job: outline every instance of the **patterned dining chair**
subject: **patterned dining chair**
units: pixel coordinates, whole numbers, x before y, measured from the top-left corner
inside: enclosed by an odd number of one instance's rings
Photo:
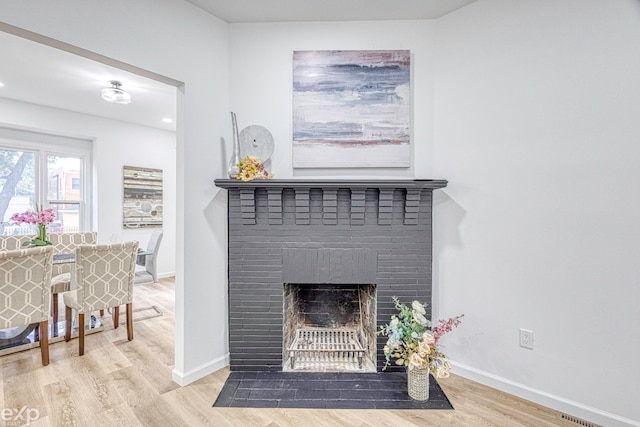
[[[138,241],[100,245],[81,245],[76,248],[76,279],[77,289],[63,293],[63,299],[65,306],[65,319],[72,319],[72,309],[78,311],[79,347],[79,354],[84,355],[84,322],[85,314],[91,315],[91,312],[113,308],[114,328],[119,326],[119,305],[126,305],[127,337],[129,341],[133,339],[133,320],[132,316],[133,282]],[[67,321],[65,331],[65,341],[69,341],[71,337],[71,321]]]
[[[74,253],[77,246],[85,244],[97,244],[97,232],[79,232],[77,233],[51,233],[46,237],[52,242],[54,249],[54,255]],[[57,264],[53,265],[51,285],[53,323],[57,329],[58,320],[59,294],[70,290],[71,284],[71,268],[73,268],[73,263],[67,263],[65,264]]]
[[[22,249],[25,242],[31,240],[36,236],[32,235],[8,235],[6,236],[0,236],[0,251],[4,251]]]
[[[5,251],[0,251],[0,329],[4,329],[38,323],[42,365],[49,365],[48,333],[49,301],[53,249],[50,245],[26,249]]]

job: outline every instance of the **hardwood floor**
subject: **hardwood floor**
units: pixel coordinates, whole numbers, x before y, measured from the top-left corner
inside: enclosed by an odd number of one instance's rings
[[[335,410],[212,408],[213,404],[229,373],[228,367],[185,387],[180,387],[171,380],[174,357],[174,281],[163,278],[159,284],[136,286],[133,309],[155,305],[164,312],[163,316],[136,321],[134,325],[135,340],[129,342],[126,338],[126,326],[114,330],[109,316],[104,318],[105,331],[86,336],[85,356],[79,357],[77,339],[50,345],[50,365],[42,367],[38,348],[0,357],[0,419],[5,426],[31,425],[36,426],[244,426],[567,426],[577,425],[562,419],[559,413],[454,375],[439,382],[456,410]],[[135,312],[134,319],[154,313],[146,310]]]

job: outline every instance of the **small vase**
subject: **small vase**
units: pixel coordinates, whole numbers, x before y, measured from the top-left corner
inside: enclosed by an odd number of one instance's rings
[[[411,398],[418,401],[427,401],[429,398],[429,367],[409,367],[407,370],[408,381],[407,385],[408,389],[408,393]]]
[[[229,163],[228,170],[228,174],[229,178],[237,178],[240,171],[238,164],[240,163],[239,146],[239,137],[236,117],[235,113],[231,112],[232,121],[233,143],[233,149],[232,156]]]
[[[41,241],[45,242],[47,241],[46,236],[46,224],[40,223],[38,223],[38,234],[37,239],[41,240]]]
[[[52,243],[46,239],[46,229],[47,225],[42,223],[37,223],[37,234],[35,238],[27,241],[23,243],[23,246],[30,247],[45,246],[52,245]]]

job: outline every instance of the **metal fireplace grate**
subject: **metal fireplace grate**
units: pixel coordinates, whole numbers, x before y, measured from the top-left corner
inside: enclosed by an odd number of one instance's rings
[[[325,328],[298,328],[295,332],[295,338],[292,344],[288,349],[291,369],[320,371],[333,370],[361,370],[365,350],[358,340],[356,329],[344,328],[331,329]]]

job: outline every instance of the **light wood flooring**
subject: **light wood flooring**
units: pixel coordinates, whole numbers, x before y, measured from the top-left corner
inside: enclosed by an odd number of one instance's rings
[[[155,304],[163,310],[164,316],[134,322],[134,341],[127,341],[125,326],[114,330],[108,315],[104,317],[105,331],[86,336],[85,355],[79,358],[77,339],[50,345],[50,365],[42,367],[38,348],[0,357],[0,424],[11,427],[26,424],[26,414],[39,414],[38,420],[31,420],[30,426],[250,426],[562,426],[576,426],[570,422],[562,420],[559,413],[454,375],[439,382],[456,410],[336,410],[213,408],[213,404],[229,373],[228,367],[185,387],[180,387],[170,379],[174,362],[174,280],[162,279],[160,283],[135,287],[134,309]],[[24,408],[21,420],[6,410],[12,410],[14,414]],[[137,312],[135,317],[144,316],[146,312]]]

